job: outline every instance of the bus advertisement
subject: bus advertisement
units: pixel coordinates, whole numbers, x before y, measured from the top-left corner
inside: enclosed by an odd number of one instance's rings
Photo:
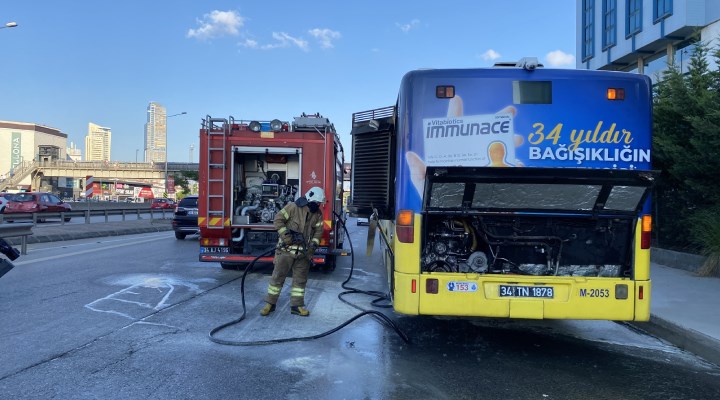
[[[395,312],[412,315],[443,315],[543,319],[591,319],[648,321],[650,313],[650,190],[657,174],[651,170],[651,87],[647,75],[602,71],[543,69],[531,58],[511,66],[480,69],[447,69],[411,71],[402,78],[397,105],[353,114],[352,184],[349,211],[354,215],[372,218],[370,235],[377,224]]]

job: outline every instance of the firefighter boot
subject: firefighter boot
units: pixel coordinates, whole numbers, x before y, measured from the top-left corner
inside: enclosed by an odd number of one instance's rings
[[[301,316],[306,317],[310,315],[310,311],[303,306],[291,306],[291,314],[297,315]]]
[[[266,303],[262,310],[261,308],[260,315],[263,316],[268,316],[270,313],[275,311],[276,305],[274,304]]]

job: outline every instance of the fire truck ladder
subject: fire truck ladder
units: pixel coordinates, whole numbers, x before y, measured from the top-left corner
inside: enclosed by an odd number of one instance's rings
[[[208,152],[207,156],[208,164],[207,188],[208,198],[206,203],[207,207],[207,229],[223,229],[226,216],[225,212],[226,170],[226,143],[225,136],[229,126],[226,119],[222,118],[211,118],[208,116],[206,121],[207,133],[207,146]],[[210,223],[218,219],[220,220],[220,224]],[[219,141],[222,146],[217,146]]]

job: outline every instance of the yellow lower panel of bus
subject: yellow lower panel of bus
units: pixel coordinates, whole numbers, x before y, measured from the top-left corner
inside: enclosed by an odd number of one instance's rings
[[[603,278],[542,277],[533,276],[457,274],[438,273],[417,275],[395,273],[394,307],[397,312],[407,314],[496,317],[535,319],[564,319],[645,320],[649,319],[650,289],[650,281],[636,282],[621,279]]]

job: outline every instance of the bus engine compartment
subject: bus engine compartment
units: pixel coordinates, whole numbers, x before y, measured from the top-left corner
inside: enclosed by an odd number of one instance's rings
[[[634,226],[634,218],[599,218],[564,216],[516,215],[463,215],[451,214],[443,215],[431,214],[425,216],[421,265],[422,272],[444,272],[490,274],[512,274],[536,276],[628,277],[631,273],[631,249]]]

